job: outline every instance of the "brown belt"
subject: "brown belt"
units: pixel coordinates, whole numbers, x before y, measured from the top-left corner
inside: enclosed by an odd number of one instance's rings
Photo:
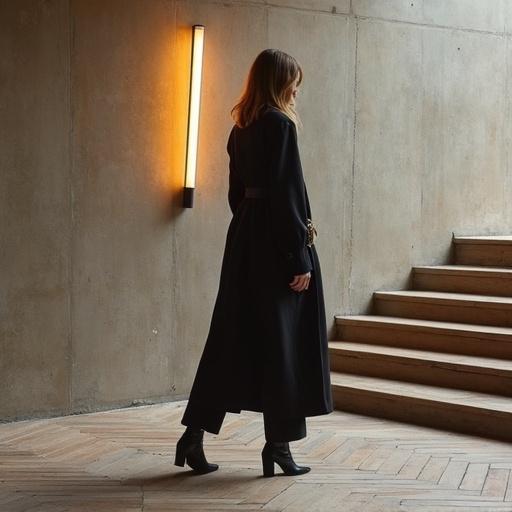
[[[248,198],[260,198],[265,197],[268,195],[268,191],[266,188],[260,187],[245,187],[245,197]]]

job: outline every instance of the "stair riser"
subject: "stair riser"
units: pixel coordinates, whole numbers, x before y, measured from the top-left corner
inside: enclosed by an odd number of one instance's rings
[[[356,356],[349,351],[334,349],[330,351],[330,360],[331,370],[346,373],[398,380],[430,385],[461,389],[480,392],[491,393],[507,396],[512,396],[512,376],[502,375],[478,373],[478,369],[471,370],[454,367],[435,365],[427,361],[408,361],[392,356]]]
[[[425,291],[434,291],[460,293],[466,293],[482,295],[491,295],[512,297],[512,278],[487,277],[483,276],[482,277],[463,275],[446,275],[422,272],[413,274],[413,289]]]
[[[512,310],[510,307],[506,308],[492,308],[484,305],[472,306],[460,306],[456,304],[427,303],[388,299],[381,299],[374,297],[375,310],[378,315],[395,316],[408,318],[467,323],[483,325],[490,325],[506,327],[512,327]]]
[[[379,326],[369,326],[353,324],[336,324],[337,339],[346,341],[377,344],[387,346],[425,350],[440,352],[448,352],[468,355],[512,359],[512,338],[510,342],[492,339],[469,337],[453,334],[445,334],[435,331],[427,332],[398,328],[386,328]]]
[[[487,244],[474,244],[456,243],[454,249],[455,260],[456,264],[467,265],[499,266],[508,267],[512,267],[512,245],[496,244],[497,245]]]
[[[452,431],[498,439],[512,442],[512,413],[501,413],[490,414],[471,407],[460,406],[416,398],[389,395],[366,390],[333,385],[332,389],[334,406],[338,410],[416,424],[428,427],[446,429]]]

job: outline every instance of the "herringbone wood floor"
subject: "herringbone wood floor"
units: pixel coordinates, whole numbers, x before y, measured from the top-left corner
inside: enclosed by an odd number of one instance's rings
[[[329,415],[307,418],[308,437],[290,443],[296,462],[311,465],[312,472],[296,477],[279,476],[263,479],[260,454],[264,441],[262,415],[244,410],[240,415],[228,413],[219,435],[205,433],[205,452],[208,460],[220,464],[219,470],[206,475],[193,475],[189,467],[182,468],[173,465],[175,445],[184,428],[179,422],[187,401],[178,402],[43,420],[34,420],[0,425],[0,508],[1,512],[38,511],[65,512],[72,511],[110,512],[131,511],[284,511],[290,512],[357,511],[361,512],[394,511],[458,511],[512,511],[512,444],[498,442],[335,411]]]

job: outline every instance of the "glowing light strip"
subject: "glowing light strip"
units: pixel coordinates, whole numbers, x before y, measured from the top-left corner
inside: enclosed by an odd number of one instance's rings
[[[200,25],[193,25],[192,51],[191,74],[189,105],[189,111],[187,141],[186,173],[185,176],[185,187],[194,188],[196,180],[196,173],[198,142],[201,87],[202,68],[204,39],[204,26]]]

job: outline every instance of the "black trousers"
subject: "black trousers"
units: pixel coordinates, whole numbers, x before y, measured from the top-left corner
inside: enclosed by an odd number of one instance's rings
[[[292,441],[304,438],[307,434],[305,417],[277,419],[263,412],[265,439],[268,441]],[[202,404],[195,402],[189,400],[181,421],[182,425],[200,428],[214,434],[218,434],[222,425],[226,411],[218,410],[206,407]]]

